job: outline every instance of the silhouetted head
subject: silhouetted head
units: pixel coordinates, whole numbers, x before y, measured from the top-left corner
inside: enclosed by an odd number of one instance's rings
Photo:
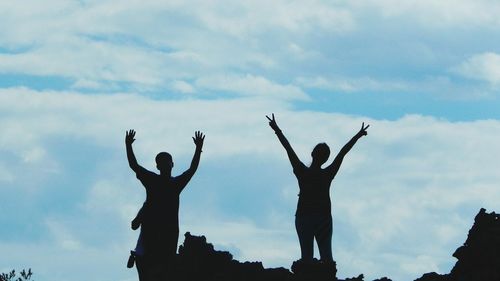
[[[174,165],[172,158],[172,157],[169,153],[165,152],[162,152],[158,153],[155,159],[157,168],[161,172],[171,172],[172,169]]]
[[[324,164],[328,159],[330,154],[330,150],[328,145],[325,143],[320,143],[316,145],[311,153],[312,159],[313,159],[313,163],[316,163],[320,165]]]

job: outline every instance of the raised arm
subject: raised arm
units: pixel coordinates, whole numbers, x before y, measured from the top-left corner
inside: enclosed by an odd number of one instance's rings
[[[137,173],[140,167],[137,161],[133,151],[132,144],[135,140],[135,136],[136,132],[132,129],[128,131],[127,130],[125,140],[127,156],[130,168],[135,172]]]
[[[202,150],[205,136],[202,132],[198,131],[196,131],[194,137],[192,138],[195,145],[196,146],[194,154],[191,163],[190,167],[180,176],[182,181],[184,181],[184,184],[182,184],[182,189],[187,184],[196,171],[199,165]]]
[[[267,116],[266,114],[266,117],[269,121],[269,125],[274,131],[283,147],[284,147],[287,153],[289,159],[294,170],[294,171],[298,168],[299,168],[305,165],[300,161],[300,160],[293,149],[288,141],[277,124],[273,113],[272,115],[272,119]]]
[[[198,167],[200,160],[202,150],[205,136],[202,132],[196,130],[194,138],[193,136],[192,138],[194,143],[196,148],[195,147],[195,152],[192,159],[190,167],[190,168],[187,170],[193,174],[195,173]]]
[[[353,136],[351,140],[346,144],[344,146],[337,155],[333,162],[326,168],[331,173],[332,177],[334,177],[338,171],[342,163],[344,157],[351,149],[360,138],[367,135],[367,131],[366,131],[369,127],[370,125],[365,126],[363,121],[360,131],[357,134]]]

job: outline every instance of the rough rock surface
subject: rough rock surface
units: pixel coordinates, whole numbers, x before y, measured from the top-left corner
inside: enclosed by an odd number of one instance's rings
[[[212,244],[207,243],[205,236],[193,236],[188,231],[185,235],[184,243],[179,247],[179,253],[177,257],[175,269],[172,273],[172,280],[187,281],[258,281],[344,281],[336,278],[336,263],[326,264],[315,259],[312,263],[304,263],[300,261],[294,262],[291,268],[292,272],[282,267],[278,268],[264,268],[261,262],[242,262],[235,260],[229,252],[215,250]],[[363,276],[362,274],[357,277],[345,279],[345,281],[363,281]],[[390,281],[390,279],[379,279],[379,280]]]
[[[171,275],[173,280],[186,281],[363,281],[365,277],[361,274],[357,277],[349,278],[342,280],[336,277],[337,270],[335,262],[328,264],[315,260],[311,263],[304,263],[299,260],[293,263],[290,270],[283,268],[264,268],[261,262],[242,262],[235,260],[229,252],[215,250],[212,244],[207,243],[205,236],[194,236],[187,232],[183,243],[179,248],[179,253],[176,258],[176,264]],[[457,249],[453,255],[458,260],[450,273],[441,275],[434,272],[425,274],[414,281],[500,281],[500,215],[494,213],[486,213],[486,209],[481,209],[475,218],[474,225],[470,230],[467,239],[463,245]],[[391,281],[387,276],[373,281]]]
[[[458,260],[449,274],[441,275],[433,272],[425,274],[420,278],[414,281],[500,281],[500,215],[494,212],[486,214],[486,210],[482,208],[476,216],[472,227],[469,231],[467,239],[463,245],[457,249],[453,255]]]

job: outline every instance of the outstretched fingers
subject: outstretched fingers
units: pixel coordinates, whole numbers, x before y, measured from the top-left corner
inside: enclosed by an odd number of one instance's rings
[[[130,144],[134,142],[135,138],[134,138],[136,133],[133,129],[129,129],[131,130],[126,131],[126,136],[125,138],[126,142]]]
[[[267,114],[266,117],[270,122],[275,122],[274,112],[273,114],[272,112],[272,120]]]
[[[202,141],[205,137],[205,135],[200,131],[196,131],[195,134],[196,139],[201,139]]]
[[[361,130],[365,130],[369,128],[370,126],[371,125],[367,125],[365,128],[365,124],[366,123],[362,122]]]
[[[204,140],[205,136],[201,131],[195,131],[195,135],[196,136],[192,137],[193,141],[197,147],[201,148],[203,145]]]
[[[360,133],[362,136],[366,136],[367,135],[367,131],[366,131],[370,126],[371,125],[366,125],[366,126],[365,128],[365,124],[363,121],[360,131]]]

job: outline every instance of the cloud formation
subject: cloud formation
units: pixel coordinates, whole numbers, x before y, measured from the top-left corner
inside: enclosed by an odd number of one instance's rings
[[[494,209],[500,195],[495,188],[499,179],[495,167],[498,156],[494,149],[500,138],[500,123],[494,120],[455,123],[430,117],[410,115],[393,122],[353,116],[290,110],[287,104],[257,99],[206,101],[155,101],[136,95],[113,95],[91,96],[73,93],[39,92],[22,89],[8,89],[0,92],[2,112],[8,112],[11,118],[2,118],[2,128],[16,127],[23,129],[5,134],[1,142],[2,159],[12,159],[8,162],[14,176],[30,169],[32,178],[46,177],[46,182],[38,181],[36,192],[27,182],[16,177],[14,182],[3,179],[2,198],[12,198],[12,185],[22,197],[31,196],[31,207],[26,207],[24,214],[1,218],[11,222],[20,219],[46,221],[45,225],[35,223],[32,230],[15,228],[1,234],[7,238],[10,231],[18,231],[18,242],[29,242],[33,231],[40,232],[41,246],[31,245],[33,257],[3,260],[2,264],[16,265],[25,262],[41,267],[41,280],[54,268],[36,261],[46,250],[42,244],[48,244],[54,255],[82,255],[79,264],[88,264],[84,259],[91,258],[113,268],[119,268],[128,248],[133,247],[136,234],[129,230],[129,221],[140,206],[144,196],[142,189],[129,170],[124,156],[123,137],[125,129],[134,128],[138,131],[136,147],[138,159],[146,167],[154,170],[154,155],[165,147],[173,153],[178,173],[188,164],[194,148],[190,140],[193,130],[200,129],[207,133],[206,146],[199,172],[183,195],[181,206],[181,230],[205,235],[219,247],[234,250],[240,259],[263,260],[266,266],[288,266],[299,254],[293,226],[293,218],[297,189],[286,155],[268,126],[264,115],[274,111],[278,121],[302,160],[307,163],[310,150],[317,142],[327,141],[335,152],[359,129],[362,120],[371,123],[369,136],[359,142],[346,159],[332,189],[334,224],[334,251],[341,276],[352,276],[363,272],[370,279],[386,275],[400,280],[419,277],[422,273],[434,270],[446,272],[454,261],[450,254],[464,239],[473,217],[479,207]],[[73,273],[87,270],[67,263],[68,268],[57,269],[65,279],[78,280]],[[69,186],[54,179],[70,177],[74,168],[83,180],[80,184]],[[134,272],[117,270],[106,273],[104,279],[131,278]],[[54,174],[47,174],[45,165],[50,159],[59,170]],[[76,151],[94,146],[92,153],[86,153],[84,163]],[[19,243],[4,246],[15,251],[23,251]],[[50,200],[43,191],[58,190]],[[69,139],[67,150],[61,146],[60,139]],[[65,212],[58,212],[61,201],[65,201]],[[75,151],[69,156],[63,151]],[[43,212],[36,207],[46,206]]]
[[[500,122],[498,37],[500,5],[491,1],[330,1],[196,1],[79,1],[51,0],[47,1],[0,2],[0,189],[0,221],[10,226],[0,231],[0,250],[11,254],[0,258],[0,264],[9,268],[33,267],[38,280],[79,280],[87,273],[104,280],[135,280],[135,273],[124,268],[124,261],[137,236],[128,226],[144,198],[144,192],[126,164],[123,143],[125,129],[137,129],[136,153],[141,164],[154,171],[154,156],[163,149],[173,154],[177,174],[187,167],[194,149],[190,138],[196,129],[208,134],[200,169],[181,199],[181,230],[204,235],[218,247],[231,250],[239,259],[262,260],[266,266],[287,266],[300,255],[293,222],[298,189],[286,156],[268,125],[264,115],[273,113],[302,160],[309,164],[310,151],[316,143],[326,141],[335,153],[359,128],[362,121],[371,124],[368,137],[359,142],[347,158],[333,185],[334,253],[342,278],[364,273],[368,280],[386,275],[396,280],[411,280],[428,271],[448,272],[455,260],[449,255],[462,243],[479,207],[495,210],[499,199],[497,167]]]
[[[56,78],[78,90],[109,92],[147,92],[160,93],[167,88],[179,93],[200,94],[194,81],[203,81],[204,90],[215,96],[217,91],[224,90],[230,95],[262,95],[259,91],[242,88],[235,83],[244,80],[274,92],[281,87],[288,92],[282,98],[303,100],[310,89],[315,87],[342,92],[417,92],[432,100],[436,92],[455,91],[461,92],[460,97],[471,91],[453,80],[448,70],[460,64],[462,53],[470,54],[476,50],[475,41],[486,42],[499,26],[495,16],[499,6],[489,1],[461,1],[457,2],[407,1],[396,5],[393,1],[358,1],[325,3],[321,1],[302,3],[282,1],[245,1],[236,3],[222,0],[208,3],[201,1],[151,1],[143,4],[133,0],[123,1],[118,4],[108,1],[88,1],[74,2],[52,0],[42,5],[35,1],[1,4],[0,59],[0,74],[41,77],[41,79]],[[496,45],[492,42],[484,44],[484,54],[494,53]],[[458,32],[465,35],[463,39],[447,40],[449,36]],[[443,79],[451,82],[450,88],[442,85]],[[221,89],[220,82],[234,81]],[[471,93],[472,98],[481,98],[477,93]],[[419,84],[427,85],[422,89],[417,89]],[[477,64],[479,58],[468,63]]]
[[[477,54],[469,58],[454,69],[458,73],[468,78],[484,81],[489,83],[496,88],[500,82],[500,56],[496,53],[490,52],[486,52],[488,53]]]

